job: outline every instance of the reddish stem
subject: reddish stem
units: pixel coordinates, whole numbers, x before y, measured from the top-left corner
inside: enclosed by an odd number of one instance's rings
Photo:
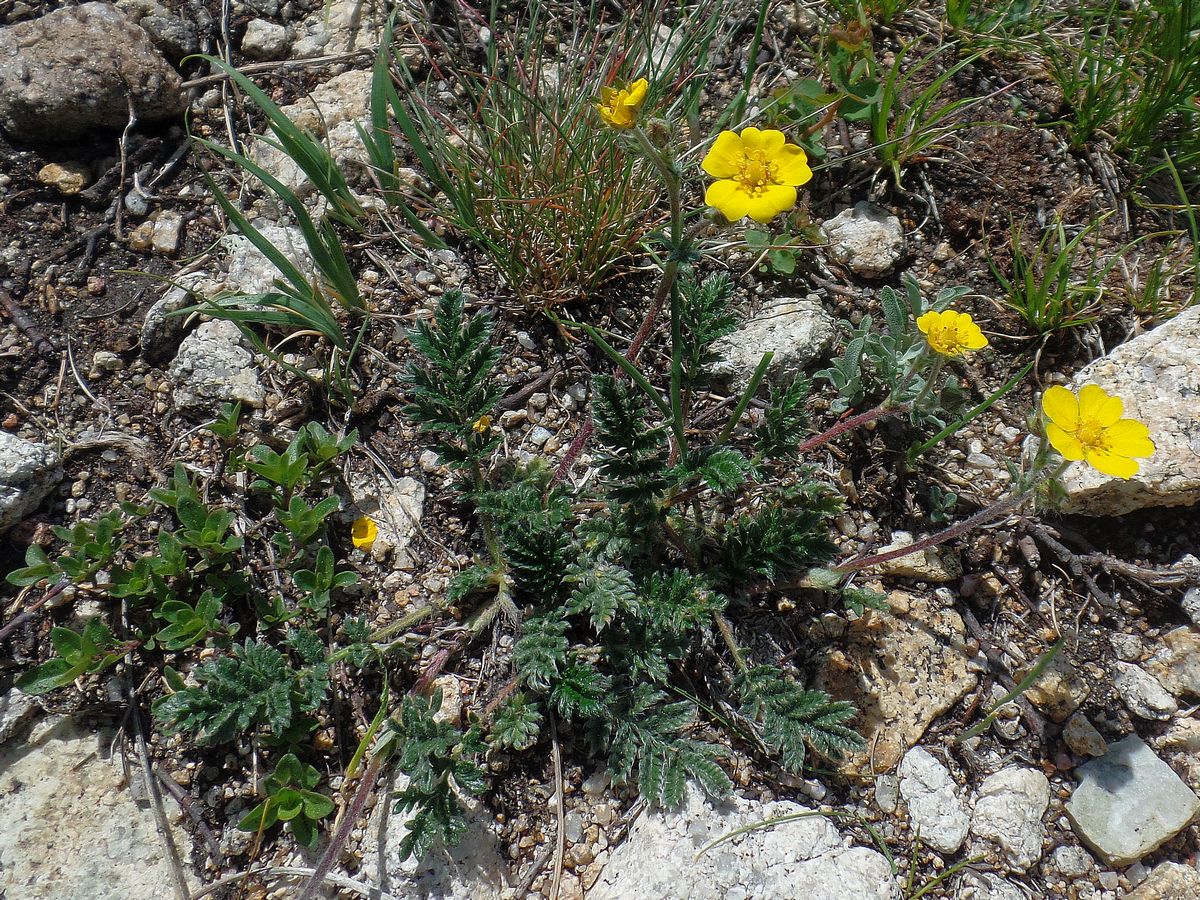
[[[1026,495],[1022,493],[1009,496],[979,511],[966,519],[935,534],[900,548],[886,552],[846,562],[833,568],[833,572],[844,574],[858,571],[939,545],[955,538],[966,532],[1003,515],[1019,505]]]
[[[909,409],[906,405],[892,406],[881,405],[874,408],[840,421],[828,430],[801,443],[797,448],[797,453],[802,453],[825,444],[844,433],[858,426],[874,420],[904,413]]]

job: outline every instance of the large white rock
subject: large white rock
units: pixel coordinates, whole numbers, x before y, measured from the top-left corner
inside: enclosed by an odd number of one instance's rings
[[[687,801],[680,810],[646,812],[635,823],[623,843],[614,850],[598,881],[588,895],[589,900],[723,900],[728,897],[801,897],[807,900],[900,900],[900,889],[884,857],[870,848],[850,846],[828,819],[788,800],[764,804],[735,797],[718,805],[709,804],[697,790],[689,786]],[[709,843],[740,828],[765,822],[773,818],[807,812],[811,815],[752,830],[711,849],[697,858],[697,853]]]
[[[1066,805],[1066,812],[1078,837],[1110,866],[1124,866],[1135,862],[1164,844],[1192,822],[1200,810],[1200,798],[1134,733],[1110,745],[1108,753],[1076,769],[1081,782]]]
[[[744,323],[739,329],[719,340],[712,349],[721,357],[709,369],[717,378],[729,378],[741,384],[747,383],[766,352],[774,352],[766,376],[772,383],[783,384],[800,375],[811,362],[826,352],[836,335],[836,323],[813,294],[806,298],[780,298]]]
[[[882,277],[892,271],[904,252],[904,230],[898,218],[882,207],[866,201],[860,201],[852,208],[845,209],[819,227],[829,243],[828,250],[833,259],[845,265],[858,275],[868,278]]]
[[[48,445],[25,441],[8,432],[0,430],[0,534],[15,525],[38,506],[60,481],[62,477],[58,454]]]
[[[109,756],[112,734],[95,734],[65,718],[25,744],[13,745],[0,755],[0,894],[8,900],[165,900],[176,896],[166,853],[157,834],[152,810],[132,798],[120,760]],[[176,828],[174,841],[182,854],[190,845],[189,835]],[[174,824],[180,813],[169,797],[165,811]]]
[[[917,747],[906,754],[899,767],[899,789],[906,802],[912,822],[920,829],[920,841],[943,853],[953,853],[960,848],[966,836],[971,817],[958,795],[957,785],[944,765],[924,749]]]
[[[1004,865],[1011,870],[1026,871],[1040,860],[1045,831],[1042,822],[1050,797],[1048,779],[1040,772],[1032,769],[1008,767],[990,776],[981,784],[970,826],[971,833],[998,848]]]
[[[1200,500],[1200,306],[1193,306],[1168,322],[1115,348],[1111,353],[1085,367],[1075,377],[1075,386],[1094,383],[1125,401],[1125,415],[1145,422],[1158,449],[1151,458],[1141,461],[1141,471],[1129,481],[1104,476],[1084,463],[1072,463],[1062,479],[1067,492],[1064,511],[1092,515],[1118,515],[1146,507],[1191,505]]]
[[[468,829],[456,847],[437,847],[422,859],[399,860],[399,846],[407,832],[408,817],[394,812],[392,800],[381,799],[368,823],[364,848],[370,848],[364,857],[363,874],[366,880],[397,898],[437,898],[441,900],[500,900],[506,886],[507,865],[501,857],[497,838],[489,827],[493,821],[491,814],[479,802],[467,807]],[[400,775],[391,786],[393,791],[402,791],[407,781]]]

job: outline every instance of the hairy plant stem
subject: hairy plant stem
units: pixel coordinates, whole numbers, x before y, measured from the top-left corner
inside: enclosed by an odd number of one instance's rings
[[[1010,495],[983,508],[964,520],[925,538],[897,549],[846,562],[831,569],[835,573],[846,574],[858,571],[933,547],[954,539],[975,528],[992,521],[1020,507],[1023,502],[1032,495],[1039,485],[1057,480],[1072,462],[1064,459],[1052,470],[1047,472],[1045,468],[1036,469],[1023,485],[1015,488]],[[1043,435],[1039,459],[1044,451],[1046,439]]]
[[[907,404],[892,405],[889,401],[885,401],[878,406],[866,411],[842,420],[824,432],[802,442],[797,448],[797,453],[802,453],[823,445],[843,434],[859,426],[878,419],[906,413],[910,408]]]
[[[729,622],[723,614],[718,612],[714,614],[713,620],[718,630],[730,651],[736,666],[740,672],[744,673],[750,671],[741,650],[736,641]]]

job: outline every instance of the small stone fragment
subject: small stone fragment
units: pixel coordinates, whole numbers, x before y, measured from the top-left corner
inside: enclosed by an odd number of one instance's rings
[[[1114,687],[1132,713],[1140,717],[1155,720],[1166,720],[1178,712],[1178,705],[1173,696],[1150,674],[1135,664],[1117,661],[1114,665]]]
[[[2,745],[17,733],[39,710],[37,703],[33,697],[16,688],[12,688],[0,698],[0,745]]]
[[[177,354],[168,371],[168,375],[174,384],[173,397],[176,407],[210,414],[222,402],[240,402],[252,408],[262,408],[266,393],[251,353],[242,344],[242,334],[233,322],[217,320],[203,323],[181,343]]]
[[[246,56],[260,60],[273,60],[282,58],[287,54],[290,44],[290,36],[286,26],[276,24],[260,19],[253,19],[248,23],[242,42],[241,49]]]
[[[1008,767],[990,776],[981,784],[970,826],[971,833],[999,847],[1006,866],[1017,871],[1026,871],[1040,860],[1045,831],[1042,821],[1050,800],[1049,782],[1041,772],[1032,769]]]
[[[1101,756],[1107,752],[1108,745],[1102,736],[1083,713],[1077,712],[1069,718],[1062,732],[1064,741],[1073,752],[1082,756]]]
[[[946,583],[954,580],[962,575],[962,565],[956,554],[944,547],[930,547],[925,549],[881,563],[876,567],[876,571],[886,575],[917,579],[933,583]],[[900,549],[915,542],[914,536],[908,531],[893,531],[891,543],[877,551],[881,554]]]
[[[829,242],[829,254],[838,262],[848,266],[854,273],[866,278],[877,278],[889,274],[904,252],[904,233],[899,219],[884,208],[861,200],[851,209],[846,209],[821,225],[821,231]]]
[[[40,169],[37,176],[39,181],[44,184],[55,187],[60,193],[66,196],[72,196],[78,194],[87,184],[90,179],[90,173],[87,167],[80,163],[74,162],[49,163]]]
[[[1088,682],[1081,676],[1069,659],[1060,652],[1045,668],[1038,679],[1025,693],[1026,699],[1056,722],[1063,722],[1088,696],[1090,689]],[[1019,680],[1026,676],[1026,670],[1014,676]]]
[[[182,241],[185,221],[182,215],[174,211],[168,210],[162,210],[155,216],[150,241],[151,249],[164,256],[173,256],[179,251]]]
[[[57,486],[63,475],[57,452],[48,445],[25,441],[5,431],[0,431],[0,534],[10,528],[39,506],[44,498]]]
[[[767,378],[776,385],[786,384],[803,373],[808,365],[823,355],[833,342],[837,329],[835,320],[823,307],[815,294],[804,298],[780,298],[745,322],[735,331],[715,342],[712,350],[719,358],[708,369],[715,378],[729,380],[740,386],[747,383],[767,351],[773,352],[773,356],[767,370]]]
[[[1193,587],[1186,592],[1182,600],[1182,608],[1184,612],[1195,625],[1200,626],[1200,587]]]
[[[1190,626],[1183,626],[1167,633],[1163,638],[1163,647],[1155,653],[1153,657],[1144,664],[1144,669],[1165,688],[1177,697],[1200,698],[1200,633]]]
[[[1080,846],[1064,845],[1055,849],[1052,856],[1053,864],[1061,874],[1069,878],[1080,878],[1086,876],[1091,870],[1094,864],[1090,854]]]
[[[1164,844],[1190,823],[1200,811],[1200,799],[1135,733],[1109,746],[1108,753],[1081,766],[1077,771],[1080,781],[1066,805],[1066,812],[1078,837],[1109,866],[1120,867],[1135,862]]]
[[[153,244],[155,225],[154,220],[149,220],[140,224],[128,233],[127,239],[130,249],[140,252],[145,252],[150,250]]]

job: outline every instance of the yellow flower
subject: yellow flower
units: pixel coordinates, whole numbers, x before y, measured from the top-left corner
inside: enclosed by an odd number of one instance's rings
[[[487,433],[491,426],[492,421],[490,415],[484,414],[472,423],[471,427],[474,432],[481,435]]]
[[[988,341],[970,315],[953,310],[947,310],[942,312],[928,311],[915,320],[919,331],[924,334],[930,347],[938,353],[947,356],[958,356],[968,350],[978,350],[988,346]]]
[[[1147,458],[1156,450],[1146,425],[1136,419],[1122,418],[1123,403],[1119,397],[1110,395],[1098,386],[1089,384],[1082,387],[1077,396],[1066,388],[1056,385],[1047,389],[1042,396],[1042,408],[1047,418],[1046,434],[1052,446],[1067,460],[1084,460],[1103,474],[1127,480],[1139,471],[1139,464],[1132,457]]]
[[[620,129],[628,129],[636,124],[637,115],[648,93],[648,79],[641,78],[624,88],[605,87],[601,89],[601,102],[596,105],[601,118],[608,126]]]
[[[717,179],[707,189],[704,202],[718,209],[729,221],[736,221],[747,215],[759,223],[765,223],[795,205],[797,197],[796,187],[806,183],[813,177],[805,152],[798,146],[786,143],[785,135],[777,130],[761,130],[749,126],[739,134],[722,130],[702,162],[703,171]]]
[[[376,540],[378,533],[378,528],[376,524],[371,518],[364,516],[353,521],[351,532],[351,539],[355,548],[363,550],[369,550]]]

